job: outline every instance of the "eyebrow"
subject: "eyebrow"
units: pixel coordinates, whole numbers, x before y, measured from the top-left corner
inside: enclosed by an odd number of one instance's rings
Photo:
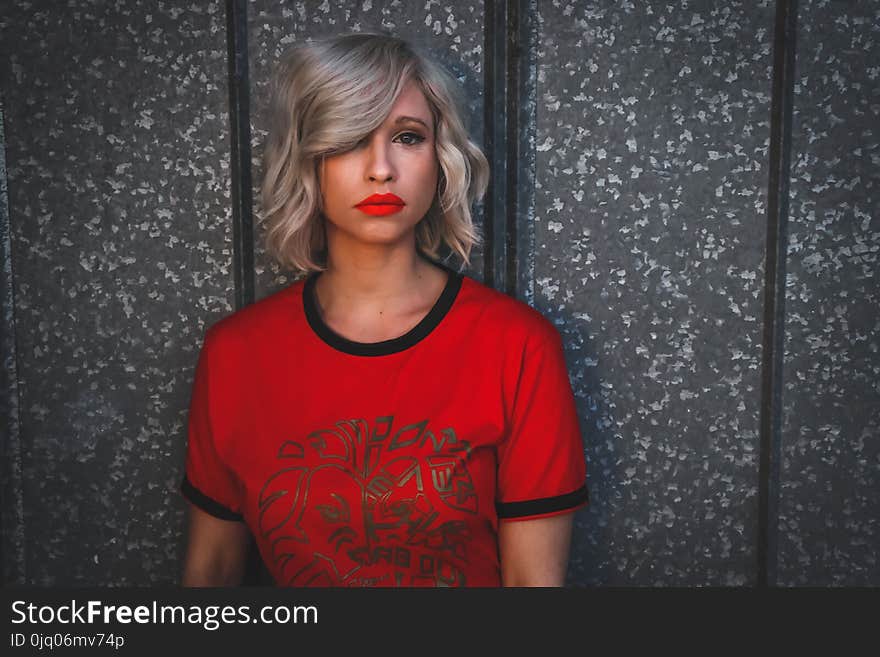
[[[425,128],[431,130],[427,123],[423,120],[417,117],[407,116],[398,116],[395,121],[395,125],[398,124],[408,122],[415,122],[420,124],[424,126]]]

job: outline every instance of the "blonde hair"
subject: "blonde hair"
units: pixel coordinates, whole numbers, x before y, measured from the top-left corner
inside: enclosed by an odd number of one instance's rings
[[[470,250],[482,240],[471,216],[471,204],[483,198],[488,183],[489,165],[480,148],[470,140],[461,117],[461,97],[457,82],[446,71],[408,43],[393,36],[370,33],[357,33],[337,36],[294,46],[284,54],[276,69],[270,86],[268,134],[264,147],[261,197],[266,251],[280,266],[301,271],[323,271],[327,266],[317,257],[327,251],[318,171],[323,157],[349,150],[383,123],[406,84],[412,80],[422,91],[433,114],[436,154],[439,164],[438,189],[430,209],[416,227],[416,248],[435,259],[444,244],[468,266]]]

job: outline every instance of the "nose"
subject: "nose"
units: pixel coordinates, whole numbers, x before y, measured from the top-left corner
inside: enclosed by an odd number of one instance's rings
[[[391,146],[385,139],[375,133],[370,139],[366,146],[367,154],[365,169],[366,175],[369,181],[386,182],[393,179],[396,173],[394,165],[392,161]]]

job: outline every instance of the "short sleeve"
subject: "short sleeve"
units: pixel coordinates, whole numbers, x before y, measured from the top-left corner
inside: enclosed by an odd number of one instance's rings
[[[571,512],[589,502],[586,484],[586,465],[576,406],[568,375],[561,338],[554,326],[551,331],[535,346],[526,348],[508,417],[508,433],[498,448],[498,468],[496,506],[499,519],[522,520]]]
[[[222,403],[218,404],[218,393],[228,382],[223,380],[215,356],[216,344],[209,328],[205,336],[196,366],[189,407],[185,474],[180,491],[188,501],[213,516],[226,520],[241,521],[240,501],[240,488],[236,478],[220,456],[217,445],[223,421],[217,411],[223,407]]]

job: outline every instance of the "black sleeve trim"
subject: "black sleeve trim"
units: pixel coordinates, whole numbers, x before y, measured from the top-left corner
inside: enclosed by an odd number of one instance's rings
[[[242,515],[231,510],[209,497],[192,485],[185,474],[180,490],[182,494],[193,504],[209,514],[220,519],[232,521],[243,521]]]
[[[573,492],[557,496],[524,501],[504,503],[496,502],[496,509],[498,518],[512,518],[551,513],[576,507],[585,502],[589,503],[589,495],[586,483],[583,486]]]

